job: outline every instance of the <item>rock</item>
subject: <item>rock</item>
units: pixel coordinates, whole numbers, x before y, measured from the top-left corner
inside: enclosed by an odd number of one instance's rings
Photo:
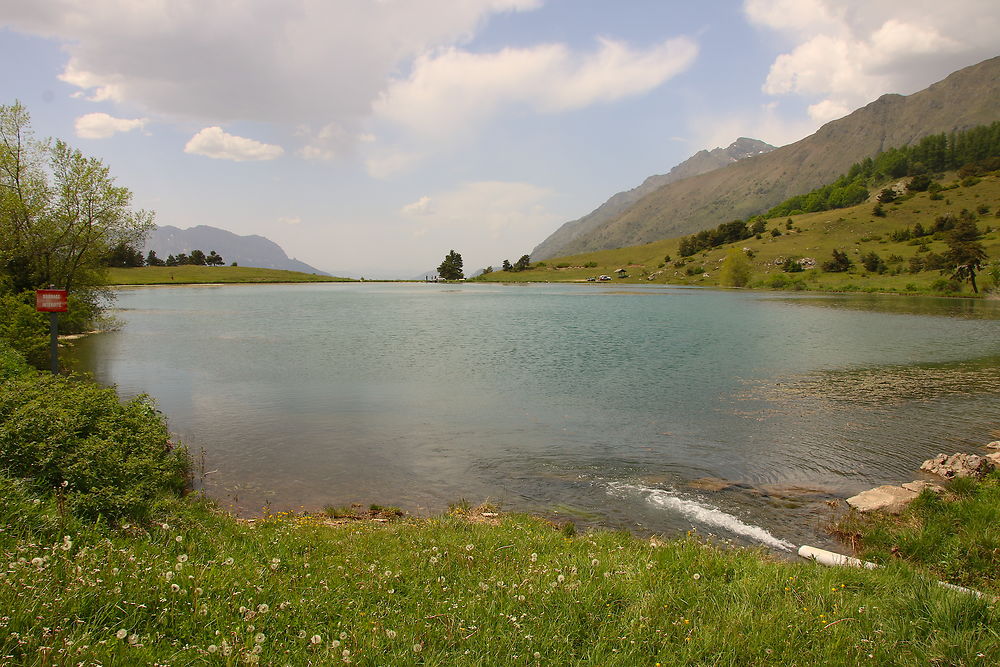
[[[896,486],[884,485],[846,499],[847,503],[853,508],[861,512],[882,511],[898,515],[919,494],[911,490]]]
[[[1000,440],[996,441],[994,441],[987,444],[985,448],[994,449],[1000,449]]]
[[[1000,452],[996,452],[994,453],[988,454],[985,458],[993,462],[994,465],[1000,467]]]
[[[903,484],[902,483],[902,488],[907,489],[919,494],[925,489],[929,489],[936,494],[942,494],[946,489],[941,485],[925,481],[919,480]]]
[[[981,477],[993,470],[996,464],[994,460],[972,454],[957,453],[952,455],[940,454],[936,457],[927,460],[921,465],[921,469],[948,479],[959,477]]]
[[[728,480],[712,477],[704,477],[689,481],[687,485],[692,488],[704,491],[717,492],[728,489],[736,485],[736,483]]]

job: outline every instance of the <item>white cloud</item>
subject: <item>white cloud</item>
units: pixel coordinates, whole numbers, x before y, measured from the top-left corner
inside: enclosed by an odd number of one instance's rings
[[[636,50],[619,41],[601,39],[597,51],[578,55],[559,43],[519,49],[510,48],[483,54],[450,48],[418,56],[408,78],[393,80],[375,104],[375,111],[382,118],[430,136],[451,135],[470,124],[499,112],[505,107],[520,107],[543,113],[555,113],[648,92],[691,65],[697,54],[697,44],[684,37],[668,40],[647,50]]]
[[[272,160],[282,155],[284,151],[280,146],[264,143],[254,140],[225,133],[219,126],[212,126],[201,130],[188,141],[184,149],[186,153],[202,155],[211,158],[238,161],[255,161]]]
[[[877,2],[866,0],[745,0],[744,10],[750,21],[762,27],[777,31],[792,41],[795,46],[775,59],[763,87],[764,92],[773,95],[797,95],[813,101],[808,111],[815,122],[825,122],[867,103],[884,93],[910,94],[927,86],[955,70],[996,55],[997,34],[1000,30],[1000,8],[994,0],[952,0],[947,3],[929,0],[896,0]]]
[[[119,0],[36,0],[4,4],[0,26],[58,41],[69,57],[61,79],[81,89],[77,92],[88,99],[121,102],[143,109],[150,115],[218,125],[239,121],[269,122],[323,128],[334,122],[355,138],[390,74],[420,53],[469,40],[491,14],[526,11],[538,8],[543,0],[422,0],[418,2],[355,0],[320,2],[313,0],[230,0],[226,2],[123,2]],[[303,153],[311,158],[327,158],[343,150],[334,142],[309,143]]]
[[[406,205],[401,209],[401,213],[409,215],[429,215],[434,212],[431,205],[431,198],[427,196],[424,196],[416,201]]]
[[[422,156],[417,153],[399,150],[392,150],[388,151],[382,151],[366,159],[366,168],[369,175],[378,179],[386,179],[400,172],[407,170],[419,161]]]
[[[117,118],[105,113],[98,112],[84,115],[76,119],[74,127],[77,136],[86,139],[101,139],[110,137],[119,132],[126,132],[136,129],[141,129],[148,121],[144,118],[133,119]]]
[[[301,223],[301,218],[296,216],[292,217],[282,217],[278,218],[278,222],[287,225],[297,225]]]

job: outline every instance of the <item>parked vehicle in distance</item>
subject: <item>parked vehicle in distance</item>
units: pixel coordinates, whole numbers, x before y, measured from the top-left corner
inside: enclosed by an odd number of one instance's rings
[[[600,275],[598,279],[600,281],[611,281],[612,277],[608,275]]]

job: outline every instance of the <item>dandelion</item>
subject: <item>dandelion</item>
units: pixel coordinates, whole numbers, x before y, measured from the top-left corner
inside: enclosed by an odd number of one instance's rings
[[[199,587],[196,587],[194,593],[199,596],[203,594],[203,589]]]
[[[216,645],[212,644],[207,647],[207,649],[208,653],[213,654],[217,652],[218,648]]]
[[[386,634],[387,638],[391,639],[395,639],[397,635],[396,631],[392,630],[386,630]]]
[[[174,538],[177,543],[181,543],[183,541],[183,537],[182,535],[178,535]]]
[[[187,554],[182,554],[178,555],[177,560],[179,563],[183,563],[187,562],[189,558]]]
[[[71,550],[73,544],[72,540],[70,536],[66,535],[63,539],[63,544],[62,546],[63,550],[67,551]]]
[[[346,649],[345,648],[342,652],[342,657],[346,658],[350,656],[350,650]]]
[[[322,642],[322,638],[320,635],[316,634],[317,635],[313,635],[310,639],[311,644],[316,645],[320,644]]]
[[[348,635],[347,634],[346,632],[341,632],[339,636],[340,638],[340,640],[346,640]]]
[[[591,566],[594,567],[598,566],[600,562],[597,558],[591,560]]]
[[[413,652],[418,653],[419,653],[423,650],[423,646],[421,643],[417,643],[412,646],[412,648]]]
[[[40,567],[44,562],[44,560],[40,557],[36,557],[31,559],[31,564],[37,567]]]
[[[257,644],[261,644],[265,641],[266,637],[265,637],[264,633],[257,633],[254,637],[254,642]]]
[[[170,585],[172,586],[170,587],[172,592],[176,593],[180,590],[180,586],[175,583]]]
[[[128,638],[128,643],[131,645],[135,645],[138,643],[139,639],[139,635],[135,633],[132,633]]]
[[[338,640],[333,640],[331,643],[331,648],[335,649],[339,647],[342,643]]]
[[[436,557],[431,557],[430,559],[430,563],[432,564],[436,564],[438,562],[438,558]]]
[[[536,660],[540,659],[541,656],[540,652],[536,652],[538,651],[534,652],[533,656]]]
[[[536,562],[538,557],[537,553],[534,552],[530,554],[530,558],[531,562]]]
[[[279,610],[283,610],[282,611],[286,609],[290,606],[290,602],[284,601],[279,604]]]
[[[223,561],[223,565],[228,566],[230,566],[234,564],[234,560],[232,557],[228,557]]]
[[[259,613],[265,613],[269,611],[269,607],[267,604],[263,603],[258,605],[257,609]]]
[[[563,574],[559,574],[557,577],[557,582],[561,584],[562,583],[565,581],[565,577]]]
[[[128,635],[128,631],[125,629],[119,629],[116,633],[116,635],[115,635],[117,639],[121,640],[125,639]]]
[[[475,548],[473,544],[468,544],[465,546],[465,550],[469,552],[470,552]]]
[[[698,573],[696,573],[692,575],[694,580],[699,580],[701,577],[702,576]]]

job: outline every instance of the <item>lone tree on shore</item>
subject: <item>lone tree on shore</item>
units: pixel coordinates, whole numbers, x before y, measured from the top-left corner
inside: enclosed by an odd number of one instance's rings
[[[955,225],[947,238],[948,250],[944,256],[947,266],[946,270],[952,270],[952,278],[962,281],[968,279],[974,292],[978,294],[978,290],[975,278],[977,272],[981,271],[987,256],[984,246],[978,240],[982,235],[972,218],[963,217]]]
[[[459,280],[464,278],[463,267],[463,260],[461,255],[452,249],[445,257],[444,260],[437,269],[440,276],[446,280]]]

